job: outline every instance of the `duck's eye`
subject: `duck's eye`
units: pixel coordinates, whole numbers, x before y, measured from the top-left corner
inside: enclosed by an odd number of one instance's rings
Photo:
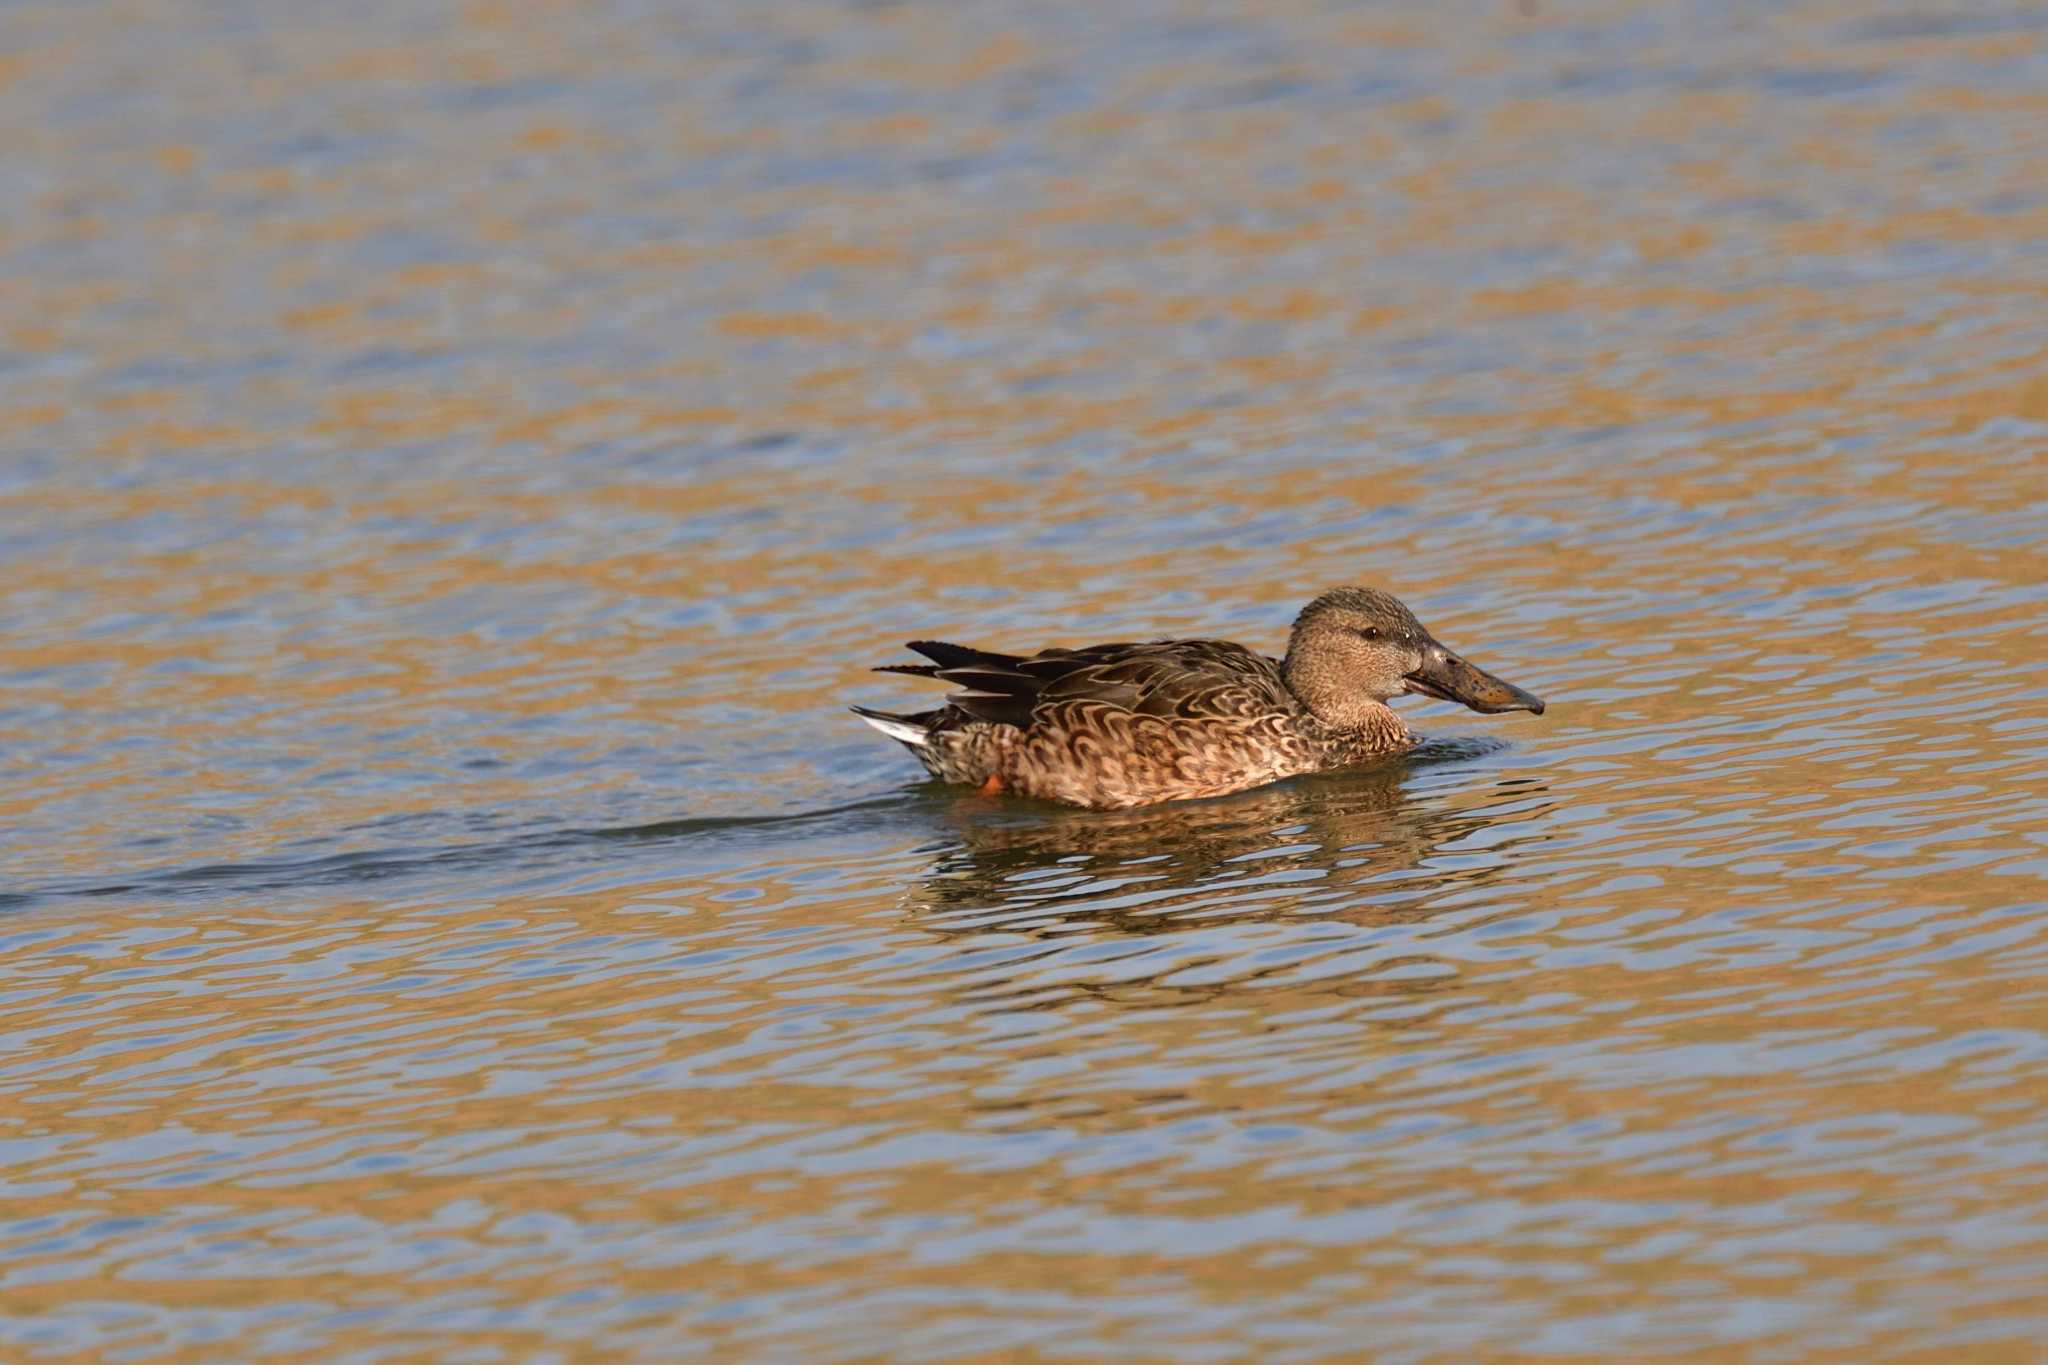
[[[1370,641],[1377,641],[1381,636],[1381,630],[1376,626],[1367,626],[1361,632],[1363,638]]]

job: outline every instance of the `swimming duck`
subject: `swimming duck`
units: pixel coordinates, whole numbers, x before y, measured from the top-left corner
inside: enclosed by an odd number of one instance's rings
[[[887,665],[875,670],[933,678],[955,686],[944,707],[912,715],[851,707],[869,725],[904,744],[939,780],[1085,807],[1116,808],[1219,795],[1409,749],[1417,741],[1388,700],[1408,692],[1459,702],[1478,712],[1544,711],[1541,699],[1469,664],[1437,641],[1399,600],[1378,589],[1349,586],[1328,591],[1305,606],[1294,623],[1285,657],[1278,660],[1228,641],[1203,639],[1107,644],[1013,655],[935,641],[911,641],[907,647],[932,663]]]

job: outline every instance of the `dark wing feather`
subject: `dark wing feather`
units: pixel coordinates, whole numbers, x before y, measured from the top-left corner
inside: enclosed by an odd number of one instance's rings
[[[1190,640],[1143,643],[1119,642],[1074,649],[1049,649],[1030,656],[1012,656],[934,641],[911,642],[910,648],[935,661],[937,667],[898,665],[887,670],[935,677],[959,688],[947,700],[974,719],[1024,728],[1038,711],[1084,702],[1139,714],[1197,719],[1290,712],[1298,705],[1281,678],[1276,661],[1225,641]]]
[[[1118,646],[1115,652],[1061,677],[1040,692],[1042,706],[1075,701],[1107,702],[1138,714],[1199,719],[1294,711],[1298,704],[1286,688],[1275,661],[1227,641],[1189,640]]]
[[[910,641],[906,647],[930,659],[942,669],[946,669],[984,665],[1001,668],[1015,666],[1019,661],[1017,656],[998,653],[937,641]]]

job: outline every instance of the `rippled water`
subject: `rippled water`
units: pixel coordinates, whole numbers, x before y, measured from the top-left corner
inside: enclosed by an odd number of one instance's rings
[[[349,1359],[1151,1357],[2034,1358],[2048,1329],[2048,192],[2048,12],[2037,6],[1143,3],[1120,6],[15,6],[0,17],[0,283],[0,1027],[0,1356]],[[916,682],[867,673],[917,636],[1014,647],[1201,632],[1274,648],[1306,596],[1358,579],[1392,586],[1455,648],[1551,701],[1544,718],[1413,708],[1432,741],[1411,759],[1182,807],[1087,814],[944,791],[840,708],[909,700]]]

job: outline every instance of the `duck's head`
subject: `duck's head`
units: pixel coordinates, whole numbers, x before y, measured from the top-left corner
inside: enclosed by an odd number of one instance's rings
[[[1344,586],[1323,594],[1305,607],[1294,624],[1283,669],[1289,689],[1325,724],[1348,729],[1364,723],[1367,712],[1399,694],[1410,692],[1455,701],[1484,714],[1520,709],[1541,715],[1545,704],[1536,696],[1470,664],[1436,640],[1401,602],[1382,590]]]

